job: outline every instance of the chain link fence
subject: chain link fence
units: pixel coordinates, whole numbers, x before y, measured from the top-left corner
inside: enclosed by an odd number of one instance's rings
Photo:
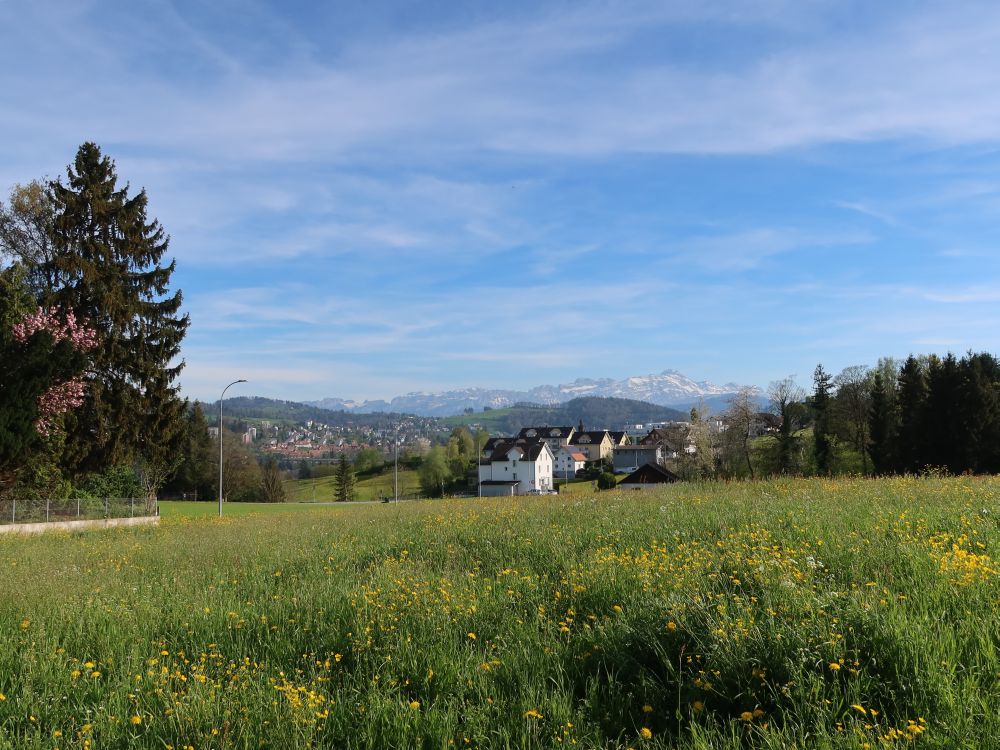
[[[9,499],[0,500],[0,525],[85,520],[93,520],[157,515],[157,508],[148,508],[146,498],[75,498],[71,499],[20,501]]]

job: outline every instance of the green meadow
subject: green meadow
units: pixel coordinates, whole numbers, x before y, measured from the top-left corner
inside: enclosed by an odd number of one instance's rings
[[[964,478],[813,480],[672,485],[659,492],[335,506],[228,507],[224,520],[200,513],[212,503],[164,505],[160,526],[0,539],[0,748],[637,748],[988,748],[1000,746],[1000,594],[998,479]]]
[[[286,497],[289,502],[332,502],[336,500],[336,481],[334,475],[315,479],[289,480],[284,482]],[[354,489],[355,501],[371,501],[394,496],[394,477],[391,465],[386,471],[370,476],[357,478]],[[419,477],[415,470],[399,468],[398,477],[398,488],[401,496],[411,495],[420,491]]]

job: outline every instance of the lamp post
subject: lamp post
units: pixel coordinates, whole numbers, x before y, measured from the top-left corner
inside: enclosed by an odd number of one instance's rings
[[[482,495],[481,486],[481,472],[480,467],[481,455],[481,451],[479,447],[479,441],[481,430],[476,432],[476,468],[478,497],[481,499]]]
[[[225,387],[220,397],[219,420],[219,437],[220,447],[219,470],[219,516],[223,517],[223,399],[228,388],[235,384],[248,382],[244,379],[240,379],[231,383]]]

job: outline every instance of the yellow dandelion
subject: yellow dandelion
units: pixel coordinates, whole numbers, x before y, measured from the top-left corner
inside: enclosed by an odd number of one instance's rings
[[[527,718],[538,719],[542,719],[543,715],[536,709],[530,709],[524,713],[524,717]]]
[[[91,678],[96,679],[100,678],[101,676],[101,672],[99,671],[93,671],[90,675]]]
[[[651,713],[653,710],[652,706],[648,704],[644,704],[641,710],[645,713]]]
[[[138,715],[133,715],[130,719],[131,724],[134,725],[140,725],[142,722],[142,717]]]
[[[838,671],[841,669],[841,665],[839,663],[835,662],[831,662],[828,666],[831,671]]]
[[[671,632],[672,632],[676,631],[677,627],[676,623],[673,621],[669,621],[666,625],[667,630]]]
[[[5,701],[7,698],[5,694],[1,693],[0,694],[0,702]]]
[[[700,713],[704,708],[704,704],[701,700],[697,700],[692,703],[692,708],[695,713]]]
[[[866,708],[859,704],[852,704],[851,707],[859,712],[864,715],[869,714]]]
[[[475,632],[469,632],[467,635],[469,639],[471,639],[476,640],[477,636]]]
[[[415,711],[419,710],[421,706],[421,705],[420,701],[414,700],[409,703],[410,710],[411,709]]]
[[[740,720],[747,722],[751,721],[753,718],[753,714],[749,711],[745,711],[740,714]]]
[[[640,736],[644,739],[647,740],[651,739],[653,735],[652,731],[646,727],[642,727],[639,731]]]

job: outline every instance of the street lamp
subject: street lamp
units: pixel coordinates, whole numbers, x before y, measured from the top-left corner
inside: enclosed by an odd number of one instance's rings
[[[244,379],[240,379],[231,383],[225,387],[220,397],[219,434],[220,451],[219,466],[219,513],[220,519],[223,515],[223,399],[228,388],[235,384],[248,382]]]
[[[477,493],[479,498],[482,499],[481,474],[480,464],[481,458],[481,451],[479,447],[479,441],[481,430],[476,432],[476,465],[477,487]]]

